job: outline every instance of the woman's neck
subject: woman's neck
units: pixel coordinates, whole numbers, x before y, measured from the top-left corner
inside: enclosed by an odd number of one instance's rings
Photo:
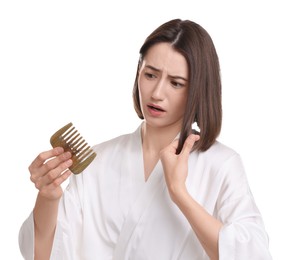
[[[162,127],[153,127],[149,125],[144,121],[142,128],[142,145],[143,153],[144,169],[144,173],[145,181],[147,181],[157,163],[159,159],[159,154],[161,150],[170,144],[179,133],[180,128],[176,126]]]
[[[162,127],[153,127],[144,122],[142,126],[142,142],[143,150],[145,150],[148,152],[152,153],[159,154],[160,151],[167,146],[173,141],[180,131],[180,127],[176,126]]]

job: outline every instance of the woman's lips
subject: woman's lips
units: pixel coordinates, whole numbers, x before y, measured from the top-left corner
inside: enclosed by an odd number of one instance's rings
[[[153,104],[149,104],[147,105],[148,109],[148,112],[149,110],[150,115],[154,116],[158,116],[162,115],[165,111],[163,108],[157,105]]]

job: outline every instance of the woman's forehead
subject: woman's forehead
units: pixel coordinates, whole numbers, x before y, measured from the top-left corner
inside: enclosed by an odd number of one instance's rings
[[[184,56],[180,53],[174,49],[170,43],[157,43],[149,48],[146,54],[143,59],[142,67],[152,67],[160,71],[166,71],[170,74],[177,75],[187,78],[188,72],[188,65],[186,60]]]

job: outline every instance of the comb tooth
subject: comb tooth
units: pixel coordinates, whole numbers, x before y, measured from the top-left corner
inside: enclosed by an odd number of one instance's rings
[[[83,141],[81,136],[73,142],[72,145],[75,150],[77,150],[77,148],[78,148],[80,144],[84,142],[84,139]]]
[[[81,153],[88,144],[86,142],[82,142],[84,143],[81,143],[77,150],[79,154],[80,153]]]
[[[62,133],[61,139],[62,145],[64,149],[69,151],[73,153],[73,149],[71,144],[73,137],[77,132],[73,126],[72,128],[71,128],[63,134]]]
[[[74,144],[73,143],[80,135],[78,132],[74,137],[74,134],[78,131],[76,131],[68,138],[72,138],[67,140],[70,140],[68,141],[70,144]]]
[[[90,150],[90,154],[89,152],[88,157],[85,157],[82,161],[81,159],[81,163],[85,163],[87,160],[87,163],[90,159],[94,158],[93,159],[96,157],[96,153],[92,150]]]
[[[94,152],[90,149],[90,146],[89,146],[83,150],[78,156],[79,161],[80,160],[84,160],[84,158],[88,157],[90,153]]]
[[[74,140],[75,142],[78,136],[79,138],[79,134],[78,134],[71,139],[67,141],[68,146],[71,148],[72,151],[73,149],[74,153],[76,149],[74,147]],[[81,136],[79,139],[82,138]]]
[[[84,147],[88,144],[84,143],[84,140],[83,140],[75,147],[73,147],[73,152],[75,157],[78,158],[83,148]]]
[[[74,128],[72,128],[71,131],[70,131],[64,134],[66,135],[63,135],[64,140],[67,142],[69,142],[72,138],[77,132],[77,129],[76,131]]]
[[[50,139],[50,142],[53,147],[62,146],[62,142],[63,144],[64,142],[63,143],[61,137],[73,124],[71,123],[69,123],[63,127],[53,134]]]
[[[77,159],[78,158],[81,160],[82,157],[90,147],[91,146],[87,146],[85,149],[84,147],[88,144],[85,144],[83,148],[82,146],[82,151],[81,149],[77,155]]]
[[[77,142],[73,144],[74,149],[78,152],[78,150],[79,152],[83,143],[84,145],[85,140],[81,139],[83,138],[81,136],[77,141]]]
[[[91,154],[88,158],[87,158],[83,161],[78,161],[80,162],[76,164],[71,166],[69,169],[75,174],[79,174],[80,173],[93,161],[96,156],[96,153]]]
[[[61,136],[65,138],[65,136],[69,135],[75,128],[73,125],[72,127],[66,130],[60,134]]]
[[[68,132],[61,136],[62,141],[61,139],[61,141],[65,144],[66,148],[72,148],[68,146],[70,145],[69,144],[71,137],[77,132],[75,131],[73,132],[74,129],[72,127],[71,131]]]
[[[84,161],[89,159],[90,158],[91,158],[95,155],[96,156],[95,152],[92,150],[91,149],[88,153],[88,155],[83,158],[82,157],[82,162],[84,162]]]

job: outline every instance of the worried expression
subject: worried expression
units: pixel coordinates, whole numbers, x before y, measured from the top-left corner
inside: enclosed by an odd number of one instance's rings
[[[178,52],[168,43],[158,43],[150,47],[143,59],[139,71],[138,81],[140,102],[143,115],[146,123],[152,126],[159,127],[175,126],[180,128],[184,114],[187,100],[188,86],[188,67],[187,62],[183,55]]]

